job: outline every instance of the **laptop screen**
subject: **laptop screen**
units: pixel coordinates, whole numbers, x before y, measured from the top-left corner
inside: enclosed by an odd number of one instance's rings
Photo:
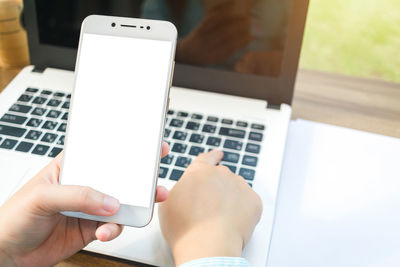
[[[35,31],[34,36],[29,36],[33,63],[50,63],[54,58],[58,59],[49,66],[73,69],[79,37],[81,23],[86,16],[93,14],[168,20],[175,24],[179,34],[176,55],[177,66],[175,73],[174,84],[180,86],[258,98],[270,100],[276,97],[276,102],[282,101],[287,103],[291,101],[296,73],[307,4],[307,0],[137,0],[25,0],[27,24],[30,18],[35,18],[32,25],[27,25],[29,35],[31,29]],[[42,54],[48,54],[51,48],[54,53],[46,62],[36,51],[40,50]],[[280,92],[274,91],[283,88]],[[296,14],[293,10],[298,10]]]
[[[129,0],[66,0],[62,1],[46,0],[36,0],[39,28],[39,37],[41,43],[74,48],[78,47],[80,24],[87,15],[96,14],[138,17],[171,21],[177,26],[179,37],[176,56],[176,61],[180,63],[241,73],[276,77],[280,75],[291,0],[145,0],[141,1]]]

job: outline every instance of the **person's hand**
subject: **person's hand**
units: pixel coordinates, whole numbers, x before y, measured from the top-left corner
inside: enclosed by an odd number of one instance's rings
[[[235,51],[247,45],[252,40],[250,22],[251,18],[250,9],[254,4],[255,0],[208,0],[204,1],[205,9],[205,15],[203,20],[190,34],[178,41],[177,48],[176,61],[182,63],[198,65],[218,64],[223,62],[233,55]]]
[[[0,208],[0,266],[50,266],[74,254],[94,240],[109,241],[117,237],[123,230],[122,226],[111,223],[101,223],[89,220],[67,217],[60,214],[61,211],[75,211],[100,216],[112,216],[119,210],[120,204],[118,200],[110,196],[105,195],[88,187],[59,185],[58,182],[62,155],[60,154],[46,167],[25,185]],[[157,187],[156,202],[164,201],[167,197],[168,191],[162,187]],[[163,156],[167,155],[169,150],[168,144],[163,143]]]
[[[260,198],[250,187],[242,177],[234,174],[225,166],[216,166],[223,157],[223,152],[214,150],[206,154],[201,154],[187,169],[181,178],[169,193],[168,200],[159,206],[159,215],[160,225],[164,236],[173,254],[177,266],[185,262],[196,259],[206,257],[226,256],[237,257],[241,256],[242,251],[260,218],[262,210],[262,203]]]

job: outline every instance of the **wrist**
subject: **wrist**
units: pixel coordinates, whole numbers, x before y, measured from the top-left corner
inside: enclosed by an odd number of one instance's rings
[[[180,238],[171,249],[173,254],[176,266],[178,266],[186,262],[202,258],[219,257],[240,257],[243,249],[243,241],[240,235],[231,234],[234,231],[227,231],[221,227],[219,231],[214,227],[207,227],[203,226],[196,230],[192,230]]]

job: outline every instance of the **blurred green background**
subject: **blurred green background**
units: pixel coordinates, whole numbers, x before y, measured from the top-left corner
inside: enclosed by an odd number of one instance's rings
[[[300,64],[302,68],[312,69],[345,74],[355,76],[382,79],[396,82],[400,82],[400,0],[310,0],[310,4],[304,40]]]

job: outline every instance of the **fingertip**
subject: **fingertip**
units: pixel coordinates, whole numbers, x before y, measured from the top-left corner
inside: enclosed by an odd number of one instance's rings
[[[110,241],[114,239],[120,235],[123,229],[123,226],[113,223],[105,223],[97,228],[95,235],[98,240],[104,242]]]
[[[221,150],[213,149],[207,153],[201,154],[196,158],[196,161],[199,161],[213,165],[217,165],[222,159],[224,154],[223,153]]]
[[[100,241],[105,242],[110,240],[111,232],[107,227],[99,227],[96,231],[96,238]]]
[[[56,165],[60,168],[61,166],[61,164],[63,156],[64,151],[62,151],[55,157],[54,161]]]
[[[162,157],[166,157],[164,156],[168,155],[169,151],[170,151],[170,147],[169,146],[167,142],[166,144],[165,140],[162,144]]]
[[[105,195],[103,199],[103,209],[107,212],[112,214],[116,213],[119,209],[120,207],[120,203],[117,199],[107,195]]]
[[[168,195],[169,191],[166,188],[162,186],[158,186],[156,190],[156,202],[161,202],[165,201],[168,197]]]
[[[216,149],[211,150],[208,154],[209,154],[209,156],[210,162],[215,165],[217,165],[222,159],[224,155],[223,151]]]
[[[222,150],[214,149],[209,152],[214,153],[215,153],[218,158],[219,156],[222,160],[223,155],[223,151]]]

